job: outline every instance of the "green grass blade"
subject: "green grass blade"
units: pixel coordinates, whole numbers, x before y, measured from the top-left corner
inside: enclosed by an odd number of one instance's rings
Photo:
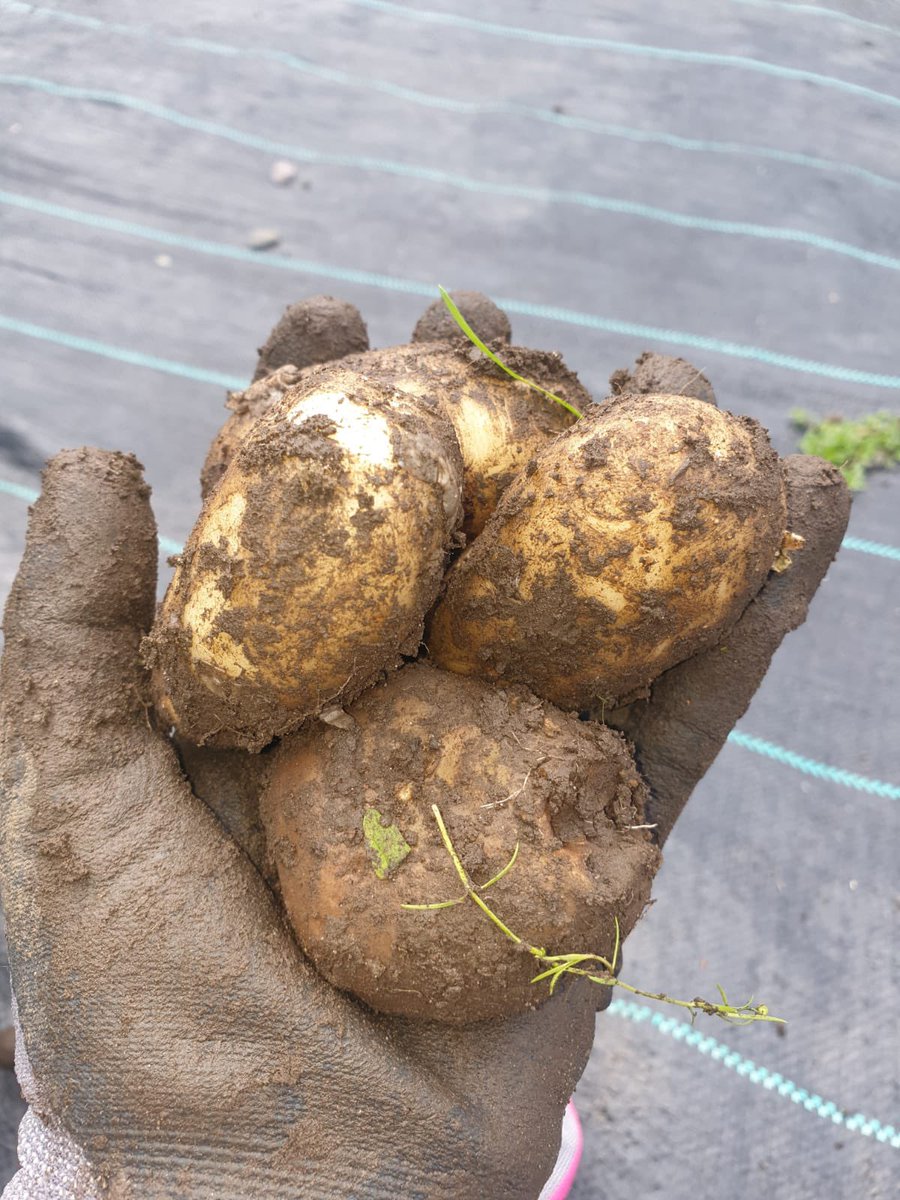
[[[507,366],[480,338],[466,321],[459,309],[446,289],[439,285],[439,292],[444,303],[454,320],[461,330],[477,348],[508,375],[563,407],[577,418],[582,418],[582,412],[557,395],[545,389],[533,381],[522,376]]]

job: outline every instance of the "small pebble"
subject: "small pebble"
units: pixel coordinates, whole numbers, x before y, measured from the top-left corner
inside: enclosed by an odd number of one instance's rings
[[[259,228],[253,230],[250,234],[247,243],[248,247],[254,250],[260,251],[272,248],[278,245],[280,241],[280,236],[278,232],[272,229],[266,228]]]
[[[286,160],[277,160],[272,165],[270,172],[270,179],[272,183],[278,186],[284,186],[293,182],[297,178],[298,171],[297,167],[292,163]]]

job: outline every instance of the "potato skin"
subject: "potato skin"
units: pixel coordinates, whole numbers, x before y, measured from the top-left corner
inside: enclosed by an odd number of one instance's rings
[[[514,932],[553,953],[588,951],[612,955],[617,917],[624,937],[643,912],[661,856],[642,825],[646,792],[624,738],[607,728],[567,716],[520,687],[506,690],[411,663],[362,696],[349,711],[355,722],[350,730],[313,726],[284,741],[275,752],[272,773],[260,809],[288,913],[303,950],[327,979],[382,1012],[458,1024],[521,1012],[545,1001],[549,988],[529,982],[538,971],[534,958],[515,948],[472,902],[433,912],[405,912],[401,904],[443,901],[461,895],[461,883],[441,842],[430,806],[437,803],[458,852],[476,884],[487,882],[505,865],[518,841],[520,853],[512,870],[483,895]],[[410,850],[380,877],[363,829],[367,811],[400,830]]]
[[[605,401],[549,446],[509,488],[481,536],[454,565],[425,637],[434,663],[451,671],[524,683],[565,710],[587,710],[625,700],[670,667],[720,640],[761,586],[777,554],[787,517],[781,466],[764,430],[754,420],[733,416],[699,400],[683,396],[627,395]]]
[[[217,485],[242,442],[260,416],[279,400],[286,390],[299,384],[304,372],[292,365],[285,365],[256,381],[243,391],[229,392],[226,404],[231,413],[211,444],[201,471],[201,497],[205,501]]]
[[[464,532],[470,540],[480,532],[507,487],[537,451],[573,423],[574,417],[559,405],[506,375],[472,346],[439,342],[407,345],[350,356],[343,361],[376,381],[402,389],[449,420],[455,429],[464,464]],[[557,354],[518,347],[504,347],[502,357],[513,370],[551,390],[582,411],[593,402],[591,397]]]
[[[276,401],[245,439],[207,503],[189,539],[145,647],[158,708],[183,736],[198,744],[257,750],[326,707],[350,702],[384,670],[419,649],[424,615],[436,595],[461,516],[462,465],[452,429],[436,415],[350,371],[322,367]]]
[[[571,424],[574,418],[560,406],[510,378],[470,347],[437,342],[399,346],[349,355],[339,363],[346,369],[358,371],[377,383],[402,390],[451,422],[456,432],[464,463],[464,531],[469,538],[476,536],[495,507],[501,494],[536,451]],[[244,437],[284,387],[282,375],[295,369],[286,367],[241,393],[232,393],[227,404],[233,411],[209,449],[201,478],[203,499],[211,493]],[[580,410],[592,403],[590,396],[556,354],[513,347],[504,350],[504,357],[515,370],[562,396]],[[308,374],[309,368],[299,373],[301,381]]]

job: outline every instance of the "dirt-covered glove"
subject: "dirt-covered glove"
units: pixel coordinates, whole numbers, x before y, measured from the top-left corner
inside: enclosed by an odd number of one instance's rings
[[[432,1200],[537,1196],[556,1158],[563,1108],[587,1060],[593,1035],[596,988],[575,982],[531,1014],[461,1029],[375,1016],[324,982],[301,956],[263,877],[186,780],[173,747],[150,727],[137,648],[153,617],[157,543],[146,487],[132,457],[91,450],[65,452],[52,461],[31,517],[25,554],[7,605],[2,673],[2,884],[29,1102],[51,1134],[35,1154],[43,1163],[69,1161],[74,1175],[21,1196],[173,1198],[428,1197]],[[666,829],[747,705],[781,636],[799,622],[841,539],[847,495],[831,468],[803,461],[790,466],[791,528],[807,537],[802,567],[768,583],[729,638],[727,679],[709,653],[668,673],[697,695],[687,731],[665,681],[658,681],[651,702],[624,717],[653,789],[661,828]]]

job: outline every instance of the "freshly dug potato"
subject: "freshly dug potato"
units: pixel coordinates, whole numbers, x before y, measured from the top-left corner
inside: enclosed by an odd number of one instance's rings
[[[260,416],[277,402],[288,388],[296,386],[302,380],[303,372],[293,365],[285,365],[253,383],[246,390],[229,393],[225,406],[231,410],[231,414],[211,444],[201,471],[201,497],[206,500],[220,480],[240,445]]]
[[[346,369],[321,368],[285,394],[263,415],[243,442],[202,512],[179,563],[146,646],[158,709],[185,737],[198,744],[257,750],[327,707],[350,702],[384,670],[419,649],[424,614],[434,600],[461,516],[462,466],[453,431],[447,423],[403,396]]]
[[[475,357],[462,347],[439,342],[406,345],[345,356],[340,365],[385,386],[403,390],[450,421],[456,432],[464,463],[464,532],[471,538],[479,532],[507,486],[537,450],[572,423],[573,417],[565,409],[507,376],[476,351]],[[202,479],[205,499],[256,419],[271,404],[282,386],[279,373],[228,399],[234,413],[217,436],[207,457]],[[556,354],[509,347],[503,354],[511,367],[584,411],[592,398]]]
[[[363,695],[349,711],[354,723],[348,730],[320,726],[297,733],[279,746],[260,809],[287,911],[304,951],[327,979],[382,1012],[459,1024],[520,1012],[546,1000],[548,985],[529,982],[541,968],[528,953],[513,945],[470,900],[435,912],[407,911],[400,906],[449,900],[463,895],[461,882],[442,843],[430,806],[437,804],[462,863],[477,886],[497,875],[519,843],[519,854],[512,869],[482,896],[514,933],[551,953],[592,952],[612,956],[617,917],[623,938],[643,912],[661,856],[642,825],[646,792],[623,737],[604,726],[578,721],[516,686],[505,690],[412,663]]]
[[[379,382],[402,389],[449,420],[455,429],[464,464],[464,533],[472,539],[480,532],[506,488],[536,452],[573,422],[573,416],[560,406],[502,372],[469,344],[452,346],[445,343],[417,343],[348,357],[344,362]],[[503,351],[504,361],[520,374],[554,392],[583,412],[593,400],[557,354],[508,346]]]
[[[584,710],[623,700],[675,664],[718,641],[757,592],[776,558],[786,524],[785,492],[780,464],[764,430],[752,419],[735,417],[699,400],[682,396],[628,395],[605,401],[542,452],[508,489],[481,536],[454,565],[425,637],[434,663],[451,671],[522,683],[566,710]]]

